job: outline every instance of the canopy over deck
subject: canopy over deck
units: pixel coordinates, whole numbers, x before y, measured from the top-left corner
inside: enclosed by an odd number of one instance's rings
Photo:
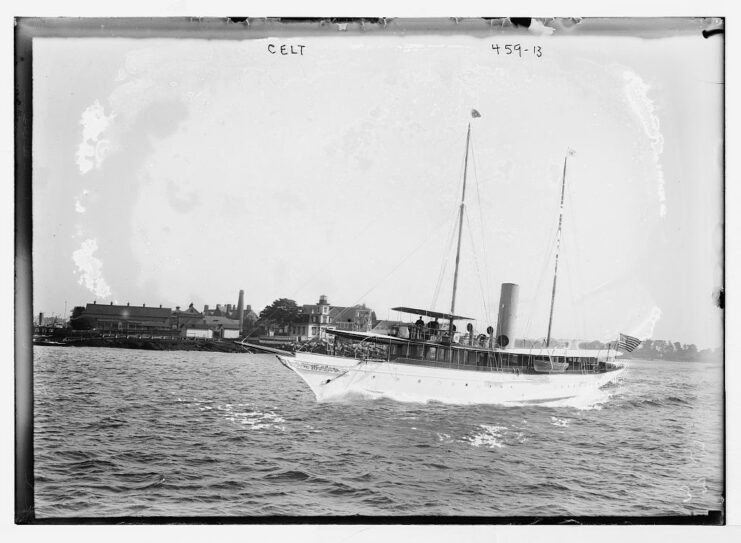
[[[453,315],[449,313],[444,313],[428,310],[415,308],[403,307],[396,307],[391,310],[401,312],[440,319],[451,320],[449,319],[458,320],[475,320],[472,318],[457,315]]]

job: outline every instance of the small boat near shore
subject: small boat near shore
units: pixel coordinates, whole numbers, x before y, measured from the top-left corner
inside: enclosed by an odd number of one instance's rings
[[[34,346],[47,346],[66,347],[70,345],[67,341],[59,341],[55,340],[50,336],[35,336],[31,339]]]
[[[620,354],[616,348],[597,350],[570,349],[550,346],[558,264],[558,251],[561,235],[567,160],[573,152],[567,152],[564,162],[554,275],[547,337],[542,348],[515,348],[514,336],[519,286],[513,283],[502,283],[497,330],[489,326],[484,334],[477,334],[469,322],[465,336],[458,333],[455,322],[473,320],[456,314],[455,310],[471,131],[470,120],[468,126],[458,227],[458,241],[450,312],[443,312],[398,306],[392,310],[421,316],[416,323],[397,327],[388,334],[342,330],[328,330],[335,338],[335,354],[290,353],[243,343],[247,347],[275,354],[284,366],[299,375],[314,393],[319,402],[352,393],[389,398],[401,401],[436,401],[459,404],[519,403],[556,401],[590,393],[615,380],[627,366],[616,359]],[[343,355],[342,342],[357,346],[370,344],[382,348],[383,356],[356,357]],[[481,117],[474,109],[472,118]],[[425,323],[423,317],[434,319]]]

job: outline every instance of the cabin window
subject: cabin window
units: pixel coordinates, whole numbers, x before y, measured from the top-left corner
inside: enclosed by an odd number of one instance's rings
[[[430,346],[432,347],[428,347],[427,356],[426,358],[429,360],[435,360],[437,348]]]
[[[448,349],[443,348],[439,348],[438,351],[437,356],[437,360],[443,362],[447,360],[448,358]]]
[[[481,367],[485,367],[487,364],[486,365],[487,353],[485,352],[479,352],[478,355],[477,366]]]

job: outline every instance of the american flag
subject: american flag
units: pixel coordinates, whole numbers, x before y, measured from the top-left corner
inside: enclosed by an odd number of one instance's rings
[[[481,115],[476,109],[472,109],[471,114],[472,118],[477,118],[481,117]]]
[[[620,338],[618,344],[618,348],[626,351],[627,352],[631,352],[642,342],[637,338],[627,335],[621,333]]]

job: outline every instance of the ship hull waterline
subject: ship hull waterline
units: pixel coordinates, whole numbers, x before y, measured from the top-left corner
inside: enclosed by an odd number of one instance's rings
[[[597,373],[538,374],[442,368],[383,361],[362,361],[357,359],[313,354],[298,353],[294,356],[276,355],[282,364],[300,376],[315,394],[317,401],[333,400],[352,393],[375,397],[384,397],[399,401],[412,402],[424,402],[433,401],[452,404],[506,404],[543,403],[593,394],[601,387],[616,380],[625,370],[625,364],[613,371]]]

